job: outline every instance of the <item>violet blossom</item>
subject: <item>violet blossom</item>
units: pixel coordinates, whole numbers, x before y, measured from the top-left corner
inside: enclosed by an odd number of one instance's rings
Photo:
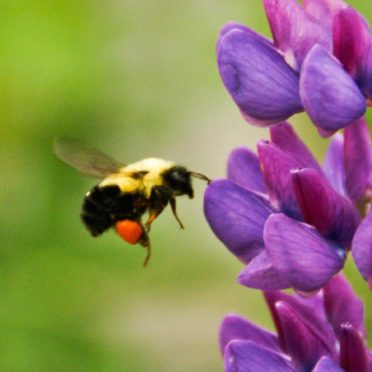
[[[285,120],[294,114],[305,110],[317,127],[321,135],[328,136],[363,116],[372,93],[372,36],[368,24],[360,14],[341,0],[305,0],[303,6],[295,0],[264,0],[264,6],[273,36],[273,41],[240,24],[231,22],[222,29],[217,45],[217,56],[220,75],[227,89],[246,120],[255,125],[268,126]]]
[[[228,162],[227,179],[214,180],[205,191],[204,209],[207,220],[215,234],[236,257],[246,265],[237,280],[245,286],[265,290],[277,290],[291,287],[301,292],[311,292],[320,289],[343,267],[348,251],[352,246],[352,254],[357,266],[365,280],[372,282],[372,232],[369,228],[372,218],[371,212],[360,225],[361,217],[356,208],[363,211],[370,205],[372,170],[371,142],[366,121],[361,118],[348,127],[342,135],[336,134],[331,142],[322,168],[288,123],[284,122],[270,128],[271,141],[259,141],[258,146],[258,156],[246,148],[237,148],[231,154]]]
[[[220,327],[220,349],[223,356],[226,372],[287,371],[303,371],[324,372],[328,371],[365,372],[372,371],[372,356],[366,345],[364,322],[364,306],[362,302],[354,293],[351,287],[340,273],[332,279],[316,296],[304,298],[297,295],[290,295],[277,291],[263,292],[277,331],[277,335],[258,326],[243,317],[233,314],[226,316]]]

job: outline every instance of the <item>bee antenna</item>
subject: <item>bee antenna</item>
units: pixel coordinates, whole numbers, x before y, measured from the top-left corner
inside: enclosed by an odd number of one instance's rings
[[[197,178],[201,179],[205,181],[209,184],[210,184],[212,180],[206,176],[200,173],[195,172],[191,171],[190,170],[190,175],[196,178]]]

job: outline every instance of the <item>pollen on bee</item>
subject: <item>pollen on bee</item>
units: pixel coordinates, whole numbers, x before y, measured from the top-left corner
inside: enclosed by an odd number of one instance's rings
[[[122,239],[131,244],[137,244],[140,240],[143,233],[143,228],[142,226],[139,222],[131,220],[120,220],[122,221],[118,221],[115,225],[115,229],[117,233]]]

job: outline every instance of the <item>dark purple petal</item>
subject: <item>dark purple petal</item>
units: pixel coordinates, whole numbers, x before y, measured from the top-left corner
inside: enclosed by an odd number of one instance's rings
[[[321,21],[306,13],[296,0],[264,0],[265,9],[270,25],[274,40],[275,46],[283,52],[286,60],[294,69],[299,70],[306,55],[314,44],[318,44],[324,46],[327,50],[331,50],[332,44],[331,30],[325,26]]]
[[[291,307],[288,303],[279,301],[275,304],[277,313],[283,334],[283,340],[286,352],[291,356],[293,363],[297,369],[307,371],[312,369],[321,356],[327,356],[331,357],[333,354],[328,345],[324,344],[322,338],[317,337],[316,333],[313,332],[316,325],[310,325],[302,321],[302,317],[298,315],[295,309]]]
[[[298,161],[299,166],[304,167],[308,167],[316,169],[321,173],[323,173],[318,163],[314,157],[311,152],[303,142],[297,135],[290,124],[286,122],[283,122],[271,127],[270,128],[270,133],[271,141],[281,149],[282,151],[287,152]]]
[[[335,361],[328,357],[325,357],[325,356],[321,358],[315,366],[312,372],[343,372],[343,371]]]
[[[278,353],[249,341],[236,340],[229,343],[225,349],[224,364],[224,368],[225,372],[256,372],[260,371],[271,372],[294,372],[294,370],[291,366],[287,358]]]
[[[366,334],[364,323],[364,304],[355,294],[351,286],[346,280],[343,274],[340,273],[332,278],[325,286],[323,289],[324,305],[329,321],[333,328],[336,335],[339,337],[341,330],[340,326],[344,323],[351,323],[355,329],[364,334]]]
[[[356,265],[363,277],[368,283],[370,289],[372,289],[372,227],[372,208],[368,215],[364,219],[357,230],[354,237],[352,244],[352,255]]]
[[[263,240],[263,227],[268,217],[274,211],[266,199],[252,191],[246,189],[228,180],[216,180],[209,185],[205,193],[204,200],[204,213],[212,229],[218,238],[226,245],[228,249],[242,261],[247,263],[264,249]]]
[[[300,80],[300,93],[305,109],[316,126],[331,132],[342,128],[359,118],[365,113],[366,107],[365,99],[358,87],[336,59],[326,50],[322,46],[315,45],[304,60]]]
[[[340,340],[340,364],[342,368],[346,371],[368,372],[368,351],[365,344],[363,339],[359,333],[352,325],[348,323],[344,323],[341,327]]]
[[[372,151],[370,135],[368,125],[365,118],[361,118],[345,128],[344,135],[344,151],[346,180],[346,187],[350,198],[355,202],[362,198],[367,187],[372,168]]]
[[[272,261],[274,268],[278,270],[290,283],[292,287],[300,291],[309,292],[319,289],[336,273],[343,267],[345,257],[345,253],[332,243],[326,240],[312,227],[294,220],[282,214],[276,214],[269,217],[265,225],[264,232],[265,247]]]
[[[297,315],[306,326],[309,329],[311,329],[317,339],[321,340],[322,346],[327,349],[327,354],[331,354],[336,357],[334,346],[336,342],[335,336],[333,330],[329,324],[324,311],[322,297],[318,295],[304,298],[297,295],[291,295],[278,291],[265,291],[264,293],[266,301],[269,307],[273,320],[278,332],[279,340],[281,346],[284,351],[287,351],[282,327],[277,311],[276,303],[280,302],[288,304],[296,311]]]
[[[351,7],[347,7],[335,15],[333,22],[333,32],[334,54],[342,63],[344,67],[355,80],[363,92],[367,97],[371,97],[372,89],[372,35],[367,21],[361,14]]]
[[[289,283],[284,276],[274,269],[270,259],[265,251],[256,256],[240,273],[238,277],[238,282],[243,285],[248,287],[253,288],[264,290],[275,290],[289,288],[290,284]]]
[[[326,153],[325,158],[323,165],[323,170],[333,188],[340,194],[344,196],[347,196],[345,185],[345,178],[344,149],[344,137],[340,134],[335,134],[330,142],[328,149]]]
[[[227,171],[227,176],[229,180],[233,181],[241,186],[251,190],[260,192],[265,193],[266,189],[264,183],[263,176],[261,172],[259,161],[257,155],[251,151],[243,147],[240,147],[233,150],[230,155],[228,160]]]
[[[232,29],[224,33],[218,43],[217,49],[218,55],[218,64],[221,77],[228,91],[246,119],[253,124],[261,126],[266,126],[286,119],[295,113],[303,110],[298,91],[298,75],[286,63],[282,55],[260,35],[249,29],[241,27]]]
[[[295,195],[293,190],[290,171],[300,166],[299,162],[289,154],[284,152],[276,145],[267,141],[260,141],[257,146],[259,158],[263,171],[265,183],[269,193],[270,200],[274,206],[281,210],[286,214],[297,219],[302,219],[301,213],[297,204]]]
[[[230,341],[235,340],[249,340],[257,344],[280,353],[280,348],[278,342],[277,336],[271,332],[257,326],[248,320],[238,315],[231,314],[225,317],[220,327],[219,336],[221,353],[223,354],[226,346]]]
[[[360,221],[359,215],[356,209],[350,200],[337,193],[331,186],[324,177],[323,177],[314,169],[305,168],[305,169],[296,170],[291,172],[294,191],[305,222],[316,227],[319,232],[327,238],[349,249],[354,234]]]

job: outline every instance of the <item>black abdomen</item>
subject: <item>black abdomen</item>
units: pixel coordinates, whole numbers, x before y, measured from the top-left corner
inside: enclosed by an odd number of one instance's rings
[[[138,193],[122,193],[119,187],[114,185],[102,187],[95,186],[87,193],[84,199],[81,212],[81,219],[87,228],[93,236],[98,236],[111,227],[118,221],[126,219],[135,220],[140,220],[147,207],[146,201],[142,195]]]

